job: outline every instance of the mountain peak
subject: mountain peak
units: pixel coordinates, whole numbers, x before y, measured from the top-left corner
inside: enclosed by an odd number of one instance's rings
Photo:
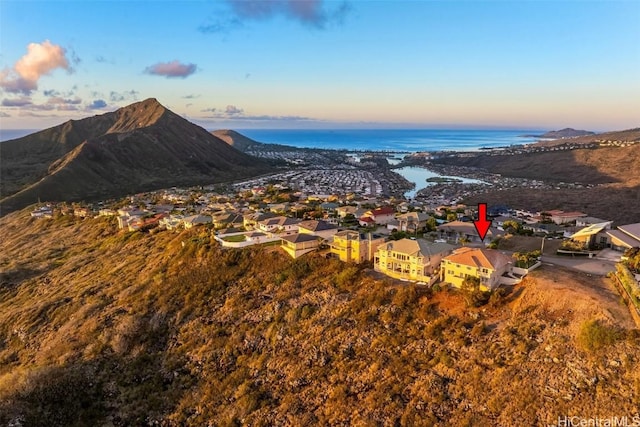
[[[168,110],[154,98],[148,98],[148,99],[125,106],[115,111],[116,121],[106,133],[115,133],[126,132],[149,126],[157,122]]]

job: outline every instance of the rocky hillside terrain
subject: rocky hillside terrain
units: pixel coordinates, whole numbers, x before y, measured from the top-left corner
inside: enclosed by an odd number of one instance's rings
[[[66,123],[40,132],[0,144],[0,156],[2,163],[0,170],[0,207],[3,214],[38,201],[70,201],[122,196],[128,194],[174,186],[203,185],[246,177],[264,172],[268,168],[261,161],[240,152],[200,127],[191,123],[162,106],[153,98],[121,108],[117,111]]]
[[[24,210],[0,218],[0,376],[0,425],[49,426],[90,425],[128,426],[135,425],[199,426],[206,425],[468,425],[473,426],[548,425],[565,415],[583,414],[587,417],[634,416],[640,406],[640,336],[608,280],[544,265],[508,293],[495,293],[483,307],[469,306],[463,292],[439,291],[376,277],[369,268],[349,265],[314,254],[293,261],[277,247],[221,251],[206,228],[181,232],[118,232],[111,218],[80,219],[62,216],[49,220],[35,220]]]

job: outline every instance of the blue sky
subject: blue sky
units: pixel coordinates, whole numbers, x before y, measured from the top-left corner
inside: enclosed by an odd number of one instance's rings
[[[0,5],[0,117],[2,128],[44,128],[64,121],[113,110],[137,100],[154,97],[174,111],[207,128],[269,128],[482,127],[555,129],[568,126],[593,130],[611,130],[640,127],[640,1],[322,1],[318,0],[240,1],[45,1],[1,0]]]

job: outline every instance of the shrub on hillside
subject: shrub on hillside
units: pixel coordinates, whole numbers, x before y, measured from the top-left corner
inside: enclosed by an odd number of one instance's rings
[[[597,320],[588,320],[582,324],[577,338],[580,346],[587,351],[593,352],[613,344],[622,337],[618,329],[604,324]]]

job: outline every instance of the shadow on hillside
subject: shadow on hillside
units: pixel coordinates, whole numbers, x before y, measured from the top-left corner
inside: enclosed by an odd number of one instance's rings
[[[28,280],[46,273],[49,269],[41,269],[21,268],[7,271],[0,271],[0,289],[5,288],[11,288],[16,286],[20,283],[24,281]]]
[[[105,342],[90,342],[90,347],[78,349],[73,355],[66,355],[66,364],[37,366],[25,364],[14,367],[11,381],[0,382],[0,425],[58,426],[110,425],[119,426],[142,425],[160,425],[163,415],[171,411],[193,383],[194,379],[182,356],[177,356],[168,351],[171,332],[165,317],[148,314],[116,329],[105,327],[102,336],[111,337]],[[83,359],[81,352],[96,351],[98,355]]]
[[[498,173],[506,177],[513,177],[558,182],[576,182],[586,184],[597,184],[616,183],[620,182],[620,178],[601,172],[595,167],[578,161],[574,152],[567,151],[565,152],[549,152],[507,156],[497,156],[481,155],[474,157],[466,157],[444,158],[434,161],[440,165],[459,166],[480,168],[492,173]]]
[[[631,187],[605,186],[590,188],[551,190],[543,190],[520,188],[490,192],[468,198],[465,202],[470,204],[487,203],[494,205],[506,204],[508,206],[536,211],[554,209],[561,209],[567,211],[582,211],[590,216],[613,221],[618,225],[640,222],[640,185]]]

